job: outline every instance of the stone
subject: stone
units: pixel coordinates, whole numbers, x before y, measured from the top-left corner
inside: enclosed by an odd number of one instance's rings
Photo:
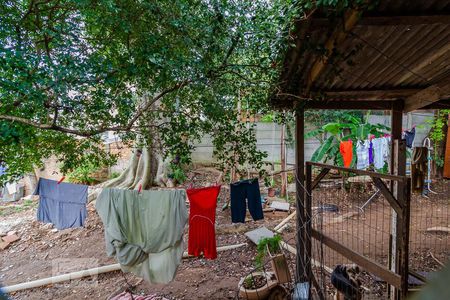
[[[260,227],[260,228],[250,231],[244,234],[253,242],[253,243],[258,244],[259,241],[264,238],[270,238],[274,236],[274,233],[265,227]]]
[[[17,235],[7,235],[3,237],[2,238],[3,241],[8,243],[12,243],[20,239]]]
[[[270,208],[277,210],[288,211],[290,210],[290,204],[286,202],[274,201],[271,204]]]
[[[9,242],[1,241],[0,242],[0,250],[5,250],[10,244]]]

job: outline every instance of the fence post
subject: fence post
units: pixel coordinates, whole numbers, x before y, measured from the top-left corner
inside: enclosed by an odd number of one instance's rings
[[[296,246],[297,251],[296,262],[296,282],[305,282],[307,279],[305,275],[305,232],[304,228],[305,220],[305,193],[304,188],[305,180],[304,157],[304,109],[299,107],[296,111],[296,206],[297,214],[296,223],[297,227]]]
[[[307,163],[306,166],[306,202],[306,206],[305,210],[306,214],[305,222],[306,220],[305,240],[305,255],[306,261],[305,272],[308,278],[309,283],[309,292],[308,290],[309,299],[311,299],[311,291],[310,289],[312,281],[312,266],[311,262],[312,258],[312,238],[311,234],[312,230],[312,174],[312,165]]]
[[[399,291],[392,287],[390,293],[391,299],[399,299],[403,294],[407,292],[407,284],[408,274],[404,275],[404,270],[407,270],[407,266],[402,258],[402,256],[407,250],[408,245],[405,245],[406,230],[405,227],[410,225],[406,223],[406,219],[409,224],[409,214],[405,211],[407,196],[405,193],[406,183],[398,181],[394,181],[392,185],[393,193],[394,196],[400,204],[402,208],[402,212],[399,216],[392,208],[391,233],[391,239],[392,243],[390,251],[391,256],[390,263],[391,272],[392,271],[402,276],[402,289]],[[404,140],[396,139],[392,141],[393,145],[392,161],[391,172],[396,175],[405,176],[406,170],[406,141]]]

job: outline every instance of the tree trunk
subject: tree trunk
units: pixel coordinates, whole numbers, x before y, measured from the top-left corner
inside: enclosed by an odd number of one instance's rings
[[[121,173],[119,177],[109,180],[92,188],[89,193],[88,200],[90,202],[95,200],[103,188],[117,188],[135,190],[140,190],[148,189],[155,184],[162,187],[166,186],[167,180],[168,161],[163,161],[161,154],[158,153],[154,147],[149,146],[142,149],[134,149],[127,168]]]

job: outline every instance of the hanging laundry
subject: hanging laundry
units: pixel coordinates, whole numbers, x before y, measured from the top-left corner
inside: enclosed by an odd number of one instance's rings
[[[0,165],[0,176],[4,175],[6,173],[6,169],[7,169],[1,162]]]
[[[58,182],[50,179],[40,178],[36,189],[33,194],[40,196],[39,204],[37,214],[37,220],[46,223],[53,223],[57,229],[61,230],[63,229],[75,227],[83,227],[87,214],[86,205],[88,193],[88,186],[68,183],[62,183],[58,184]]]
[[[217,203],[217,198],[220,192],[220,185],[209,187],[185,190],[187,194],[190,204],[189,228],[188,251],[188,255],[199,256],[203,253],[205,258],[214,259],[217,257],[215,229],[215,214]]]
[[[380,137],[382,138],[376,138],[372,140],[373,148],[374,161],[374,165],[376,169],[382,169],[384,166],[389,157],[389,142],[388,138],[384,137]]]
[[[259,220],[264,218],[263,213],[260,193],[258,179],[249,179],[240,181],[230,184],[231,212],[232,218],[232,222],[235,223],[239,222],[243,223],[245,222],[246,208],[246,199],[247,199],[249,211],[254,221]]]
[[[106,248],[108,256],[115,256],[120,264],[123,271],[131,272],[151,283],[167,283],[173,280],[182,258],[184,248],[183,241],[183,231],[187,221],[186,194],[184,190],[162,190],[142,191],[115,189],[103,189],[96,202],[96,208],[104,225],[105,231]]]
[[[370,142],[367,140],[363,141],[359,141],[358,140],[356,149],[357,159],[357,169],[364,170],[362,169],[367,169],[369,166],[369,152]]]
[[[372,139],[371,141],[370,139],[369,146],[369,151],[368,149],[369,157],[369,165],[375,164],[374,163],[373,147]]]
[[[340,146],[340,152],[342,156],[344,165],[344,167],[350,167],[352,161],[353,155],[353,144],[351,140],[347,141],[341,141]]]
[[[13,194],[17,192],[17,183],[15,182],[11,183],[6,183],[6,188],[9,194]]]
[[[409,131],[405,131],[404,133],[404,137],[406,141],[406,145],[408,148],[412,148],[415,136],[415,127],[414,127]]]
[[[413,149],[411,161],[411,179],[412,191],[416,193],[422,193],[424,187],[424,183],[427,171],[428,166],[427,165],[428,161],[427,159],[428,153],[428,149],[425,147],[415,147]]]

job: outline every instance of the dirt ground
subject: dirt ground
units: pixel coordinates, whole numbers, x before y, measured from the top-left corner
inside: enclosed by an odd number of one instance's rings
[[[283,212],[267,212],[263,221],[250,221],[245,224],[232,224],[229,208],[222,212],[222,206],[229,198],[229,189],[223,186],[217,210],[216,224],[217,246],[221,246],[242,243],[248,243],[244,247],[218,253],[217,260],[208,260],[201,258],[183,259],[174,281],[166,285],[149,285],[132,274],[119,271],[102,274],[95,277],[71,281],[28,290],[11,294],[11,299],[106,299],[126,289],[129,284],[133,285],[140,282],[133,291],[138,294],[158,294],[170,299],[232,299],[236,297],[238,283],[241,277],[249,273],[254,267],[253,259],[256,254],[256,247],[244,236],[245,232],[263,226],[273,229],[289,213]],[[98,215],[92,205],[88,205],[88,217],[84,228],[68,229],[60,231],[52,230],[52,225],[39,223],[35,220],[37,201],[32,205],[28,203],[25,208],[22,201],[12,204],[2,204],[3,216],[0,216],[0,231],[16,230],[20,240],[10,245],[6,250],[0,251],[0,284],[6,286],[62,274],[116,263],[115,259],[106,256],[103,225]],[[184,240],[187,242],[188,225],[186,227]],[[201,185],[202,181],[198,179],[195,183]]]
[[[133,291],[138,294],[157,294],[170,299],[236,299],[239,279],[253,270],[256,247],[243,234],[262,225],[272,229],[289,214],[282,212],[265,212],[265,220],[256,222],[250,221],[244,224],[231,224],[230,209],[222,211],[222,206],[229,198],[229,189],[223,186],[217,210],[216,232],[218,246],[242,243],[248,243],[244,247],[218,253],[217,260],[208,260],[201,258],[184,259],[178,270],[174,281],[166,285],[149,285],[130,273],[114,272],[102,274],[95,277],[61,283],[11,294],[11,299],[106,299],[123,291],[130,285],[138,283]],[[37,200],[10,204],[0,204],[0,232],[16,231],[20,239],[5,250],[0,251],[0,283],[5,286],[95,267],[116,263],[114,258],[106,257],[103,225],[92,205],[88,205],[88,218],[85,227],[60,231],[53,230],[51,224],[42,224],[35,220]],[[447,181],[435,188],[441,193],[431,200],[415,195],[412,200],[411,249],[410,262],[417,271],[433,271],[439,269],[439,265],[429,252],[444,262],[449,258],[450,250],[449,236],[444,235],[425,233],[426,228],[433,226],[448,226],[450,188]],[[389,230],[390,218],[390,208],[379,198],[371,204],[364,212],[343,222],[328,225],[324,227],[325,232],[365,255],[382,263],[387,262],[388,241],[385,236]],[[339,212],[323,212],[324,220],[336,218],[352,210],[371,194],[367,191],[361,192],[359,196],[365,196],[357,201],[351,197],[343,198],[342,190],[319,189],[313,201],[333,203],[339,206]],[[295,220],[290,220],[290,225],[283,235],[283,239],[291,245],[295,245]],[[325,264],[332,268],[338,263],[349,262],[330,252],[325,252]],[[376,284],[374,276],[367,276],[373,295],[383,296],[382,286]],[[196,181],[196,185],[202,185],[212,174],[208,174]],[[287,257],[291,268],[295,265],[295,259],[292,255]],[[187,241],[187,226],[185,240]]]

